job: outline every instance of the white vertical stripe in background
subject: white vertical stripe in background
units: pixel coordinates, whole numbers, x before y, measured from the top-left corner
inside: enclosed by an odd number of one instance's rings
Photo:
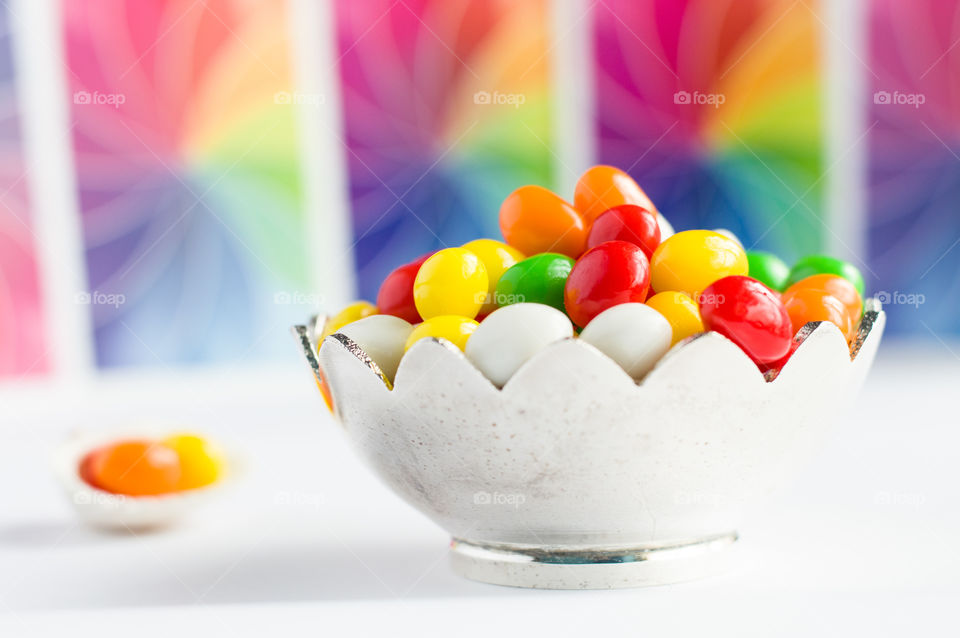
[[[594,84],[592,42],[593,9],[590,0],[550,0],[550,38],[548,42],[551,86],[553,137],[553,175],[554,189],[566,199],[571,199],[577,178],[595,162]]]
[[[295,90],[311,98],[319,98],[302,100],[298,106],[301,170],[305,200],[311,278],[315,291],[323,296],[323,308],[329,312],[337,310],[357,295],[347,164],[347,150],[344,145],[346,135],[342,117],[335,17],[333,3],[310,0],[290,0],[289,11]]]
[[[14,37],[14,55],[28,186],[39,258],[39,269],[43,296],[47,352],[57,380],[76,382],[90,377],[94,369],[91,305],[78,302],[78,295],[89,293],[73,162],[69,86],[63,48],[61,5],[57,0],[12,0],[10,6]]]
[[[870,100],[868,86],[872,73],[867,63],[869,56],[867,37],[868,6],[865,0],[823,0],[811,9],[821,13],[821,28],[824,110],[825,115],[824,140],[825,155],[824,220],[831,232],[826,233],[823,252],[852,261],[864,271],[867,259],[866,224],[868,134],[867,116]]]

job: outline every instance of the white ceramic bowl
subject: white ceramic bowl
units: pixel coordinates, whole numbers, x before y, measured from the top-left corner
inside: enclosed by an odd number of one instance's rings
[[[113,428],[75,433],[55,450],[53,460],[54,469],[60,482],[77,514],[84,522],[105,529],[136,531],[172,525],[192,514],[218,496],[237,476],[237,458],[235,454],[226,454],[225,473],[214,483],[205,487],[155,496],[128,496],[106,492],[87,483],[80,475],[80,464],[88,453],[102,446],[122,440],[139,439],[161,439],[177,430],[167,427],[146,425],[134,427]]]
[[[295,326],[302,349],[318,379],[329,384],[336,416],[362,457],[397,494],[451,533],[453,568],[466,577],[499,584],[551,588],[608,588],[672,582],[714,573],[725,566],[745,509],[784,481],[808,460],[830,431],[835,416],[851,404],[873,360],[886,319],[877,302],[870,300],[853,351],[833,323],[809,324],[797,337],[802,343],[777,378],[765,377],[738,347],[718,333],[706,333],[677,344],[638,385],[613,361],[580,339],[569,339],[552,344],[523,365],[501,390],[494,386],[456,348],[437,340],[421,340],[403,356],[391,390],[374,363],[344,335],[327,336],[316,358],[315,329]]]

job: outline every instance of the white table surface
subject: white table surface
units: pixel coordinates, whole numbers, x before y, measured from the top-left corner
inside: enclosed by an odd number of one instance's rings
[[[955,608],[960,596],[960,420],[955,406],[960,398],[960,360],[944,346],[911,347],[886,344],[854,412],[813,465],[754,514],[741,530],[740,566],[724,576],[693,583],[645,589],[595,592],[528,591],[468,582],[451,573],[446,563],[447,538],[439,528],[397,499],[361,465],[305,380],[283,400],[210,398],[199,384],[193,400],[171,404],[162,398],[125,400],[102,391],[82,401],[22,400],[0,417],[0,474],[6,484],[0,509],[0,636],[119,634],[162,636],[188,628],[197,635],[281,635],[279,630],[345,635],[489,634],[491,630],[600,635],[606,630],[679,635],[959,635]],[[247,471],[233,490],[199,517],[175,529],[138,536],[100,533],[78,524],[50,469],[49,453],[71,427],[118,423],[144,413],[210,432],[243,454]]]

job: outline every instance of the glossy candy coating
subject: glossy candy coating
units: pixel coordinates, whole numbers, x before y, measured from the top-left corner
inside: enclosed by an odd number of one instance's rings
[[[828,321],[836,325],[848,341],[853,337],[853,322],[848,310],[841,301],[826,291],[813,288],[793,287],[783,294],[783,303],[790,317],[794,334],[809,322]]]
[[[725,228],[714,228],[713,231],[728,238],[735,242],[743,248],[743,244],[734,232]]]
[[[660,230],[656,214],[639,206],[629,204],[625,204],[610,209],[600,214],[593,223],[588,234],[587,247],[592,248],[606,241],[620,240],[635,244],[642,248],[646,257],[650,258],[660,242]]]
[[[738,243],[716,232],[704,230],[691,230],[677,233],[660,244],[650,261],[651,271],[651,284],[656,292],[673,291],[682,292],[695,299],[700,292],[716,280],[733,275],[747,275],[748,264],[745,252]]]
[[[796,351],[801,342],[796,339],[792,340],[787,354],[775,361],[768,363],[759,365],[760,370],[765,373],[772,370],[779,370],[783,368]]]
[[[456,315],[472,319],[477,315],[485,302],[489,286],[489,281],[484,264],[476,254],[463,248],[446,248],[429,257],[420,268],[414,283],[414,298],[418,314],[425,319],[447,315]]]
[[[661,242],[675,234],[675,230],[671,224],[662,214],[658,212],[657,215],[660,232],[660,238]]]
[[[501,307],[516,303],[536,303],[548,305],[564,312],[564,287],[575,262],[569,257],[555,253],[542,253],[523,260],[511,267],[500,277],[495,290],[495,302]]]
[[[802,279],[788,288],[786,292],[799,288],[808,288],[822,290],[839,299],[847,309],[853,323],[858,324],[862,312],[863,302],[854,285],[848,280],[837,275],[827,274],[819,274]]]
[[[326,380],[323,376],[321,371],[321,379],[314,379],[327,408],[332,412],[334,411],[334,406],[332,393]]]
[[[495,385],[502,387],[525,362],[551,343],[574,336],[572,324],[564,313],[550,306],[537,303],[517,303],[500,308],[489,315],[479,326],[467,342],[464,354]]]
[[[782,292],[786,287],[786,283],[789,277],[790,269],[785,262],[775,255],[766,252],[756,251],[747,251],[748,267],[748,276],[757,280],[773,290]]]
[[[822,255],[809,255],[799,260],[792,268],[788,277],[787,286],[791,286],[797,282],[810,276],[818,274],[833,274],[843,277],[852,283],[862,299],[864,295],[865,286],[863,276],[859,269],[851,263],[831,257]]]
[[[668,322],[672,329],[672,337],[671,346],[688,337],[705,331],[697,304],[688,296],[682,293],[674,291],[665,291],[648,298],[646,304],[660,313]]]
[[[179,458],[181,469],[181,474],[177,489],[182,490],[193,489],[209,485],[217,481],[223,470],[223,455],[215,446],[205,439],[199,436],[191,434],[179,434],[163,439],[161,443],[174,450]]]
[[[484,264],[488,277],[488,294],[487,299],[480,311],[479,315],[488,315],[497,308],[494,298],[497,283],[504,272],[511,267],[525,258],[523,253],[509,245],[492,239],[479,239],[464,244],[462,247],[476,254]]]
[[[650,276],[649,263],[640,246],[622,241],[609,241],[592,248],[577,261],[566,282],[564,297],[566,311],[575,324],[581,327],[587,326],[594,317],[608,308],[623,303],[643,303],[648,291]]]
[[[535,185],[527,185],[519,188],[510,194],[501,205],[499,218],[500,228],[507,243],[526,255],[548,252],[560,253],[575,258],[582,254],[586,248],[587,226],[578,211],[570,204],[549,190]]]
[[[782,303],[770,289],[754,279],[744,276],[728,276],[714,282],[704,290],[699,299],[699,307],[705,327],[725,336],[735,343],[759,366],[776,361],[788,353],[793,333],[790,317]]]
[[[363,301],[357,301],[347,306],[331,317],[325,322],[321,339],[339,330],[344,326],[358,320],[378,313],[378,308],[369,302]]]
[[[393,381],[401,358],[405,350],[406,342],[414,328],[410,323],[398,317],[390,315],[374,315],[345,326],[340,332],[356,343],[380,368],[389,381]]]
[[[408,350],[418,341],[425,338],[435,338],[447,340],[461,350],[465,348],[467,341],[479,325],[476,321],[467,317],[451,315],[431,317],[413,328],[406,342],[404,350]]]
[[[574,205],[589,225],[602,213],[612,208],[625,204],[637,205],[652,212],[657,212],[656,207],[636,182],[625,172],[612,166],[598,165],[590,168],[581,175],[575,187]]]
[[[657,311],[641,303],[627,303],[610,307],[599,314],[581,331],[579,338],[595,347],[619,364],[634,380],[639,380],[647,374],[670,348],[672,339],[672,328],[666,319]]]
[[[132,440],[118,442],[93,451],[84,462],[84,474],[86,479],[98,488],[111,493],[133,496],[150,496],[174,492],[179,489],[182,471],[179,456],[173,449],[156,441]]]
[[[398,317],[412,324],[418,323],[422,320],[416,308],[413,292],[414,283],[421,266],[433,253],[428,253],[409,263],[402,265],[394,270],[385,278],[380,287],[377,297],[377,306],[382,314],[391,315]]]

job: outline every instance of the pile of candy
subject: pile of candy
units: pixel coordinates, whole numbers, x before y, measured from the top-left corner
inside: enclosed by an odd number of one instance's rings
[[[505,242],[479,238],[460,247],[443,249],[395,269],[382,283],[375,305],[357,301],[326,321],[322,337],[339,331],[358,344],[378,364],[389,382],[393,379],[403,353],[419,340],[428,337],[445,339],[459,348],[495,384],[501,387],[524,362],[549,343],[576,336],[615,360],[634,378],[640,380],[674,344],[702,331],[717,331],[738,345],[764,371],[780,369],[796,347],[793,337],[807,322],[830,321],[851,341],[855,336],[862,310],[864,280],[855,266],[826,256],[808,256],[790,268],[773,254],[747,251],[729,231],[691,230],[675,233],[640,187],[625,173],[610,166],[594,166],[577,181],[573,205],[541,186],[523,186],[509,195],[500,208],[500,226]]]
[[[221,454],[205,439],[193,434],[178,434],[159,440],[136,439],[119,441],[96,449],[88,453],[81,461],[79,471],[81,478],[89,485],[110,493],[131,496],[153,496],[184,491],[211,485],[220,478],[224,465]]]

